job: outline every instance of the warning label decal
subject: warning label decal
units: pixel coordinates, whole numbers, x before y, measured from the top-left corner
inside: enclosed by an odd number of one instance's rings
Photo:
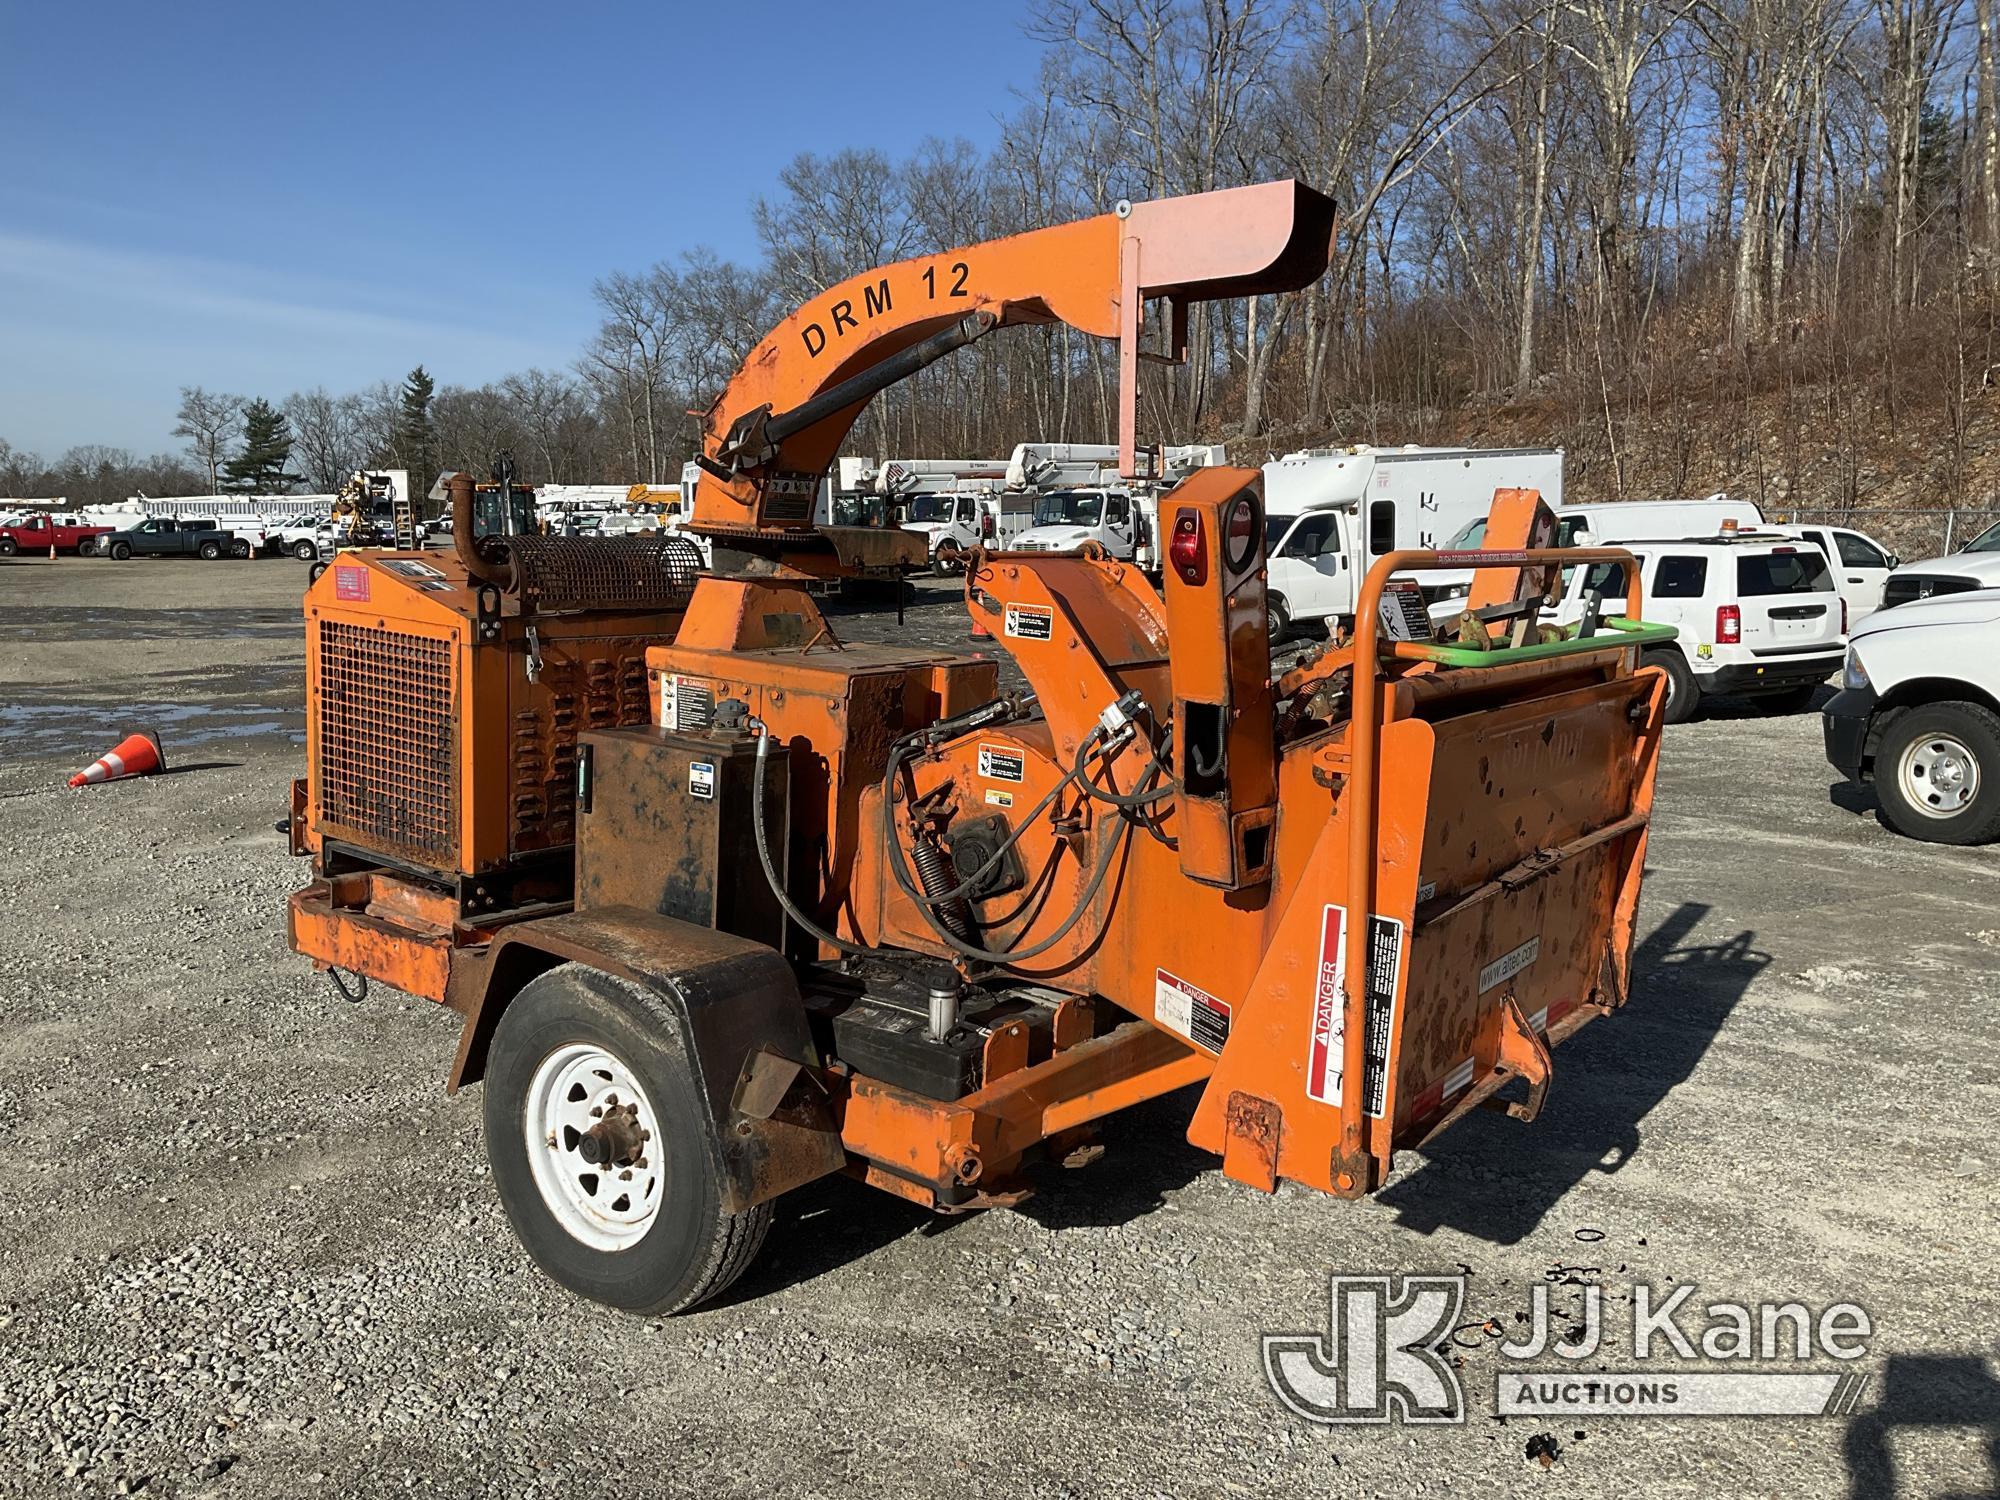
[[[715,793],[716,766],[712,763],[694,762],[689,765],[689,791],[694,798],[705,800],[713,800]]]
[[[1025,780],[1025,764],[1023,752],[1013,746],[982,744],[978,746],[977,759],[978,774],[986,779],[1019,783]]]
[[[984,795],[984,801],[988,805],[1004,808],[1011,808],[1014,803],[1014,795],[1010,792],[994,788],[987,788]]]
[[[1054,609],[1049,606],[1008,603],[1005,608],[1003,630],[1007,637],[1031,640],[1048,640],[1052,638]]]
[[[368,568],[352,566],[337,566],[335,570],[335,595],[339,600],[366,601],[371,600],[371,577]]]
[[[661,726],[678,731],[705,730],[712,726],[714,706],[714,692],[712,684],[702,679],[673,674],[664,679],[662,686],[660,720]]]
[[[1307,1088],[1310,1098],[1338,1106],[1343,1099],[1344,991],[1346,972],[1346,908],[1329,903],[1324,910],[1308,1055]],[[1364,1109],[1370,1117],[1381,1118],[1386,1105],[1388,1054],[1393,1032],[1395,1001],[1404,941],[1404,924],[1392,918],[1370,917],[1364,1037]]]
[[[1229,1004],[1163,969],[1156,969],[1156,1021],[1209,1051],[1219,1053],[1228,1040],[1231,1015]]]

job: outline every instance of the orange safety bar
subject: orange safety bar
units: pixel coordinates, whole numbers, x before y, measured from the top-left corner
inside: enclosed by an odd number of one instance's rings
[[[1355,607],[1352,708],[1348,729],[1349,911],[1357,915],[1347,922],[1344,996],[1343,1077],[1358,1080],[1365,1072],[1365,1002],[1368,972],[1369,914],[1374,908],[1375,826],[1379,794],[1377,737],[1380,726],[1380,598],[1391,577],[1399,572],[1556,566],[1616,561],[1627,565],[1627,619],[1639,620],[1643,594],[1636,559],[1625,549],[1608,547],[1437,551],[1414,549],[1392,551],[1379,558],[1365,577]],[[1351,1160],[1362,1154],[1363,1089],[1349,1088],[1341,1091],[1342,1151]],[[1606,649],[1630,648],[1615,634],[1606,637]]]

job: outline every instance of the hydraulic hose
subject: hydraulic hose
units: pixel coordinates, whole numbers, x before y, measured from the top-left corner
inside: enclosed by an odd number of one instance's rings
[[[1135,789],[1131,794],[1101,787],[1091,781],[1085,767],[1085,762],[1101,731],[1093,730],[1079,746],[1071,774],[1089,797],[1124,810],[1147,808],[1173,795],[1178,788],[1171,783],[1150,792],[1142,793]],[[1145,779],[1165,773],[1166,768],[1156,748],[1152,754],[1153,765]]]
[[[1015,965],[1049,951],[1062,941],[1090,909],[1120,849],[1128,842],[1134,823],[1129,819],[1122,819],[1119,828],[1106,839],[1097,864],[1074,909],[1051,935],[1028,948],[997,952],[966,943],[947,932],[930,908],[930,900],[916,886],[892,823],[887,830],[890,870],[904,894],[912,899],[939,940],[963,956],[988,964]],[[1156,765],[1142,778],[1141,789],[1147,788],[1159,773]],[[1071,771],[1058,784],[1058,788],[1075,778]],[[1051,859],[1060,857],[1059,850]]]
[[[776,872],[768,845],[764,807],[768,748],[773,734],[759,722],[756,752],[752,810],[753,834],[760,866],[771,891],[788,917],[809,935],[841,952],[856,956],[864,956],[880,951],[850,942],[824,930],[801,912],[789,896]]]

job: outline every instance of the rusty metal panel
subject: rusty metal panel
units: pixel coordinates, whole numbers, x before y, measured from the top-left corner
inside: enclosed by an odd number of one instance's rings
[[[762,873],[750,803],[756,792],[754,742],[745,736],[720,732],[684,734],[647,727],[586,734],[581,741],[589,757],[590,802],[580,818],[575,887],[577,909],[636,908],[779,948],[784,944],[784,916]],[[786,870],[788,761],[786,754],[766,777],[764,819],[771,854],[782,881]]]
[[[440,868],[456,867],[459,781],[456,755],[458,723],[449,641],[324,618],[318,622],[315,787],[323,829]]]

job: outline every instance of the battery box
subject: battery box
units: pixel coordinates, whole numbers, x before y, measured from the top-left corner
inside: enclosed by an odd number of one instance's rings
[[[578,910],[615,906],[638,907],[784,950],[785,917],[760,864],[752,803],[756,793],[756,738],[734,730],[675,731],[650,726],[587,732],[579,738],[576,903]],[[788,775],[783,757],[769,768],[764,789],[764,828],[772,863],[781,882],[786,878]]]

